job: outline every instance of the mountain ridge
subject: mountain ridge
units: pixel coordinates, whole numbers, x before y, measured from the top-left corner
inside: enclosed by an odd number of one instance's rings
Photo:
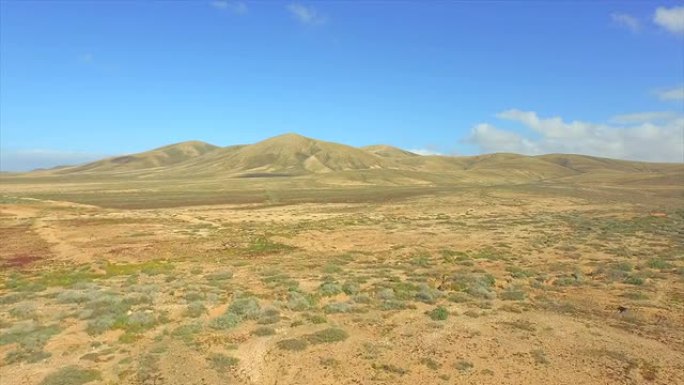
[[[549,180],[586,180],[595,175],[606,180],[638,180],[645,184],[651,178],[662,180],[677,180],[681,174],[684,182],[684,165],[676,164],[640,162],[571,154],[550,154],[531,156],[509,153],[496,153],[471,156],[425,156],[388,145],[375,145],[359,147],[319,140],[292,133],[286,133],[251,144],[221,147],[199,141],[190,141],[173,144],[140,153],[108,158],[82,165],[33,172],[43,175],[68,176],[124,176],[134,178],[189,178],[193,177],[212,178],[307,177],[333,184],[359,183],[368,184],[443,184],[461,182],[492,183],[497,180],[506,183],[531,182]]]

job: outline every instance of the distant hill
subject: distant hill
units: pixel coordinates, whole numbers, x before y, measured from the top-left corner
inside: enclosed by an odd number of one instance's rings
[[[220,147],[199,141],[188,141],[162,147],[145,152],[140,153],[109,158],[79,166],[66,168],[62,166],[59,171],[64,174],[68,174],[88,172],[123,172],[171,166],[197,157],[220,148]]]
[[[270,138],[254,144],[220,147],[197,141],[179,143],[141,153],[105,159],[84,165],[37,171],[29,174],[53,175],[144,178],[263,178],[270,177],[311,178],[324,185],[445,185],[457,183],[523,183],[545,181],[562,181],[568,183],[617,183],[626,185],[655,184],[659,185],[684,182],[684,166],[680,164],[646,163],[568,154],[554,154],[535,156],[501,153],[472,156],[423,156],[391,146],[377,145],[358,148],[346,145],[318,140],[291,133]]]
[[[372,145],[370,146],[361,147],[361,149],[365,151],[373,154],[379,156],[389,158],[404,158],[417,157],[421,155],[419,155],[396,147],[385,145]]]

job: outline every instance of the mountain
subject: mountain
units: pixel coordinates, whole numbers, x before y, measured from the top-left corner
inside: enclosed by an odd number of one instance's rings
[[[216,173],[235,176],[274,175],[285,175],[290,176],[325,173],[348,170],[357,170],[389,167],[389,163],[379,157],[357,148],[345,145],[312,139],[296,134],[284,134],[250,145],[224,148],[202,157],[197,158],[184,164],[182,168],[183,172],[198,175],[206,175]]]
[[[187,141],[162,147],[145,152],[140,153],[109,158],[79,166],[64,168],[59,169],[59,173],[66,174],[82,173],[119,172],[133,171],[172,166],[189,160],[219,149],[219,147],[200,141]]]
[[[404,158],[419,157],[420,155],[395,147],[386,145],[372,145],[370,146],[361,147],[361,149],[372,154],[383,157],[388,158]]]
[[[322,185],[445,185],[466,183],[489,184],[526,183],[546,181],[561,181],[565,183],[616,183],[626,185],[663,185],[684,181],[684,165],[678,164],[646,163],[567,154],[554,154],[535,156],[501,153],[472,156],[423,156],[391,146],[377,145],[358,148],[346,145],[318,140],[291,133],[270,138],[254,144],[219,147],[203,142],[184,142],[141,153],[105,159],[85,165],[38,171],[30,175],[121,177],[132,178],[170,178],[219,180],[235,178],[263,178],[268,177],[309,178]]]

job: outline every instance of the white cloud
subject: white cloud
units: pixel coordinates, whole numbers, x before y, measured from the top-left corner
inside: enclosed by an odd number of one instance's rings
[[[674,34],[684,34],[684,6],[679,6],[670,8],[662,7],[658,7],[655,12],[653,19],[654,23]]]
[[[243,14],[247,13],[248,9],[245,3],[240,1],[226,0],[216,0],[209,3],[212,7],[224,11],[230,11],[237,14]]]
[[[676,113],[659,114],[656,119],[647,120],[647,114],[632,114],[613,117],[628,125],[615,126],[599,123],[576,121],[568,122],[559,117],[541,118],[536,112],[513,109],[496,114],[501,119],[521,123],[524,127],[533,131],[535,135],[527,135],[515,131],[497,128],[493,125],[485,123],[478,124],[473,128],[467,141],[476,145],[486,152],[512,152],[533,155],[549,153],[572,153],[622,159],[677,162],[682,160],[683,148],[682,136],[684,132],[684,115]]]
[[[634,124],[652,122],[658,122],[665,121],[676,118],[678,114],[676,112],[668,111],[654,111],[652,112],[645,112],[628,114],[618,115],[610,118],[610,123],[623,124]]]
[[[297,3],[292,3],[287,6],[288,11],[300,22],[307,25],[321,25],[327,23],[327,17],[321,14],[316,10],[314,8]]]
[[[633,16],[623,13],[612,13],[611,18],[613,22],[627,28],[633,32],[639,32],[641,28],[641,24],[639,20]]]
[[[437,155],[444,155],[444,154],[437,151],[432,150],[428,149],[408,149],[407,151],[411,152],[412,153],[424,156]]]
[[[680,101],[684,100],[684,86],[675,87],[666,89],[657,90],[655,92],[659,99],[665,101]]]
[[[102,159],[107,155],[73,151],[66,151],[39,149],[2,149],[0,152],[0,171],[28,171],[40,168],[50,168],[65,165],[74,165]]]

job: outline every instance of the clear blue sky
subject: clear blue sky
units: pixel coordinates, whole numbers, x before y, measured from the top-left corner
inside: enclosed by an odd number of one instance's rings
[[[243,1],[0,1],[0,122],[3,171],[78,161],[91,157],[136,152],[184,140],[201,140],[220,145],[251,143],[286,131],[353,145],[384,143],[404,148],[460,155],[501,150],[526,153],[569,152],[651,160],[681,161],[681,142],[664,159],[641,154],[637,144],[643,139],[656,149],[662,141],[678,143],[684,123],[684,7],[682,2],[623,1],[319,1],[313,2]],[[609,141],[620,141],[612,150],[600,153]]]

